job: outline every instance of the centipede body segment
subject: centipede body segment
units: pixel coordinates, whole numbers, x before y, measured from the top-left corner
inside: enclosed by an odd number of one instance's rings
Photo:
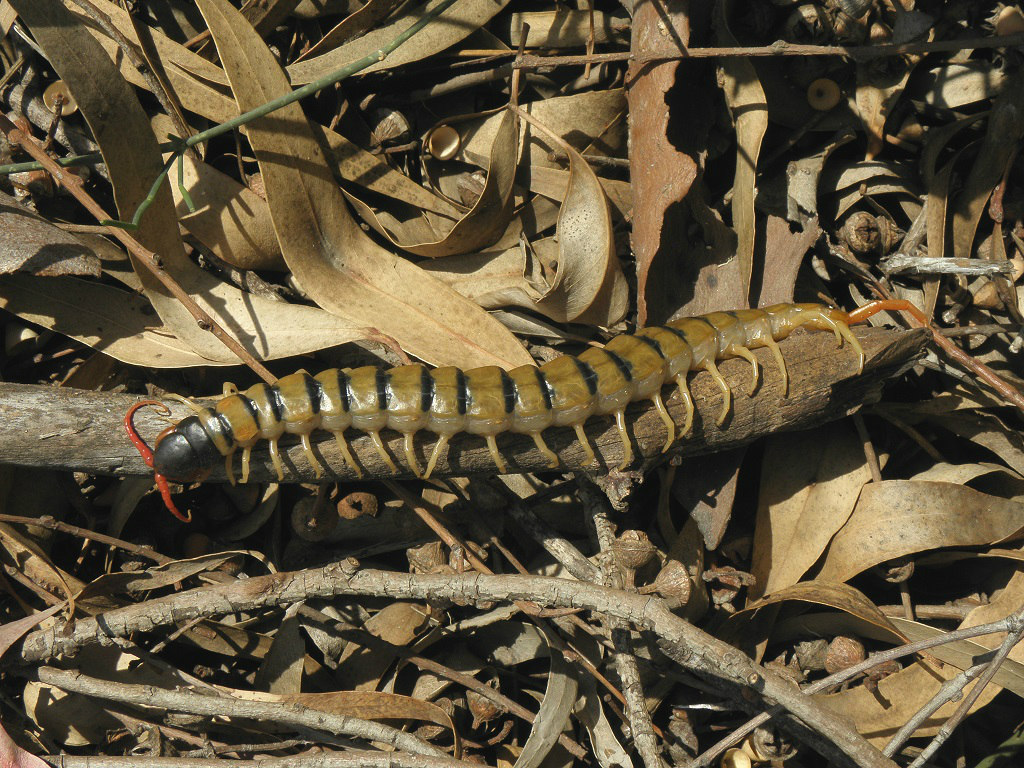
[[[223,460],[230,482],[235,482],[233,455],[241,449],[241,481],[248,481],[251,449],[265,439],[279,479],[285,476],[277,441],[286,433],[299,436],[304,453],[319,477],[322,467],[312,449],[311,436],[317,428],[332,433],[344,460],[358,476],[363,474],[347,443],[349,431],[368,434],[385,465],[394,473],[399,470],[380,437],[385,428],[403,434],[404,461],[417,476],[430,476],[452,437],[463,432],[484,438],[498,472],[509,471],[498,445],[498,437],[506,431],[530,436],[554,469],[560,464],[557,455],[547,445],[542,434],[551,427],[573,427],[589,464],[598,462],[583,427],[590,417],[613,417],[624,447],[621,469],[634,461],[625,410],[630,403],[650,399],[666,429],[663,452],[693,429],[694,406],[686,378],[691,371],[706,370],[723,393],[718,423],[721,427],[729,413],[732,392],[716,366],[724,358],[743,358],[751,364],[750,394],[756,390],[762,373],[752,349],[769,348],[782,378],[784,396],[788,389],[788,370],[778,343],[800,327],[834,332],[840,345],[847,343],[859,357],[858,371],[863,370],[864,352],[848,326],[885,310],[919,312],[905,300],[874,301],[850,313],[818,304],[785,304],[689,317],[612,338],[604,347],[592,347],[577,356],[564,355],[540,366],[524,366],[508,371],[492,366],[467,370],[411,364],[388,369],[374,366],[326,370],[314,376],[302,371],[283,377],[273,385],[262,384],[226,395],[211,408],[201,408],[160,435],[152,451],[138,435],[131,418],[143,402],[131,408],[124,421],[128,434],[154,472],[164,500],[175,514],[185,519],[174,507],[167,481],[188,482],[202,479],[212,466]],[[677,426],[664,405],[663,390],[670,383],[677,388],[685,410],[684,423]],[[412,441],[419,431],[432,432],[437,438],[423,471]]]

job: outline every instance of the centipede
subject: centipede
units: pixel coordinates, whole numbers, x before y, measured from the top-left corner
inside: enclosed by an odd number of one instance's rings
[[[624,447],[620,471],[635,461],[625,411],[632,402],[651,401],[665,427],[664,453],[693,430],[694,404],[687,381],[690,373],[706,370],[721,391],[722,403],[716,422],[720,428],[729,416],[732,391],[716,365],[722,359],[743,358],[750,364],[750,395],[756,391],[762,374],[754,349],[768,349],[781,376],[783,398],[788,394],[789,373],[778,343],[800,328],[834,333],[840,348],[845,342],[858,357],[858,376],[863,370],[866,355],[850,327],[884,311],[906,311],[923,321],[923,314],[906,300],[885,299],[870,302],[850,312],[820,304],[789,303],[686,317],[613,337],[603,346],[589,347],[579,355],[562,355],[539,366],[525,365],[508,371],[496,366],[465,369],[414,364],[391,367],[330,368],[314,376],[302,371],[226,395],[209,408],[190,404],[196,412],[159,433],[151,449],[134,426],[134,413],[145,406],[167,409],[159,401],[145,400],[131,406],[123,419],[128,436],[150,469],[166,506],[178,519],[191,520],[175,506],[169,483],[201,482],[218,462],[223,462],[229,482],[236,483],[233,456],[241,449],[241,483],[249,480],[251,451],[261,440],[268,443],[270,457],[279,480],[285,477],[278,441],[286,434],[299,436],[304,454],[319,478],[324,468],[312,450],[311,435],[319,429],[332,434],[345,463],[360,477],[364,475],[347,442],[350,431],[368,435],[385,465],[395,474],[400,471],[380,437],[386,428],[402,435],[404,459],[416,477],[429,478],[454,436],[463,433],[483,437],[498,473],[509,472],[497,440],[506,431],[530,436],[553,470],[561,463],[544,439],[546,429],[573,428],[587,465],[599,464],[584,426],[593,417],[613,418]],[[676,388],[684,408],[684,423],[676,425],[662,399],[666,387]],[[437,436],[424,470],[414,450],[414,437],[423,430]]]

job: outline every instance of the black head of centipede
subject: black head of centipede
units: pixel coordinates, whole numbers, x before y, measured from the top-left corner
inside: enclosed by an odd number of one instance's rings
[[[168,416],[170,410],[157,401],[143,401],[133,405],[125,415],[124,423],[127,434],[147,465],[153,469],[156,484],[167,507],[175,516],[185,522],[191,522],[191,514],[182,514],[175,505],[170,493],[169,482],[195,482],[204,479],[220,455],[196,416],[192,416],[167,429],[158,436],[153,449],[139,435],[134,423],[134,414],[142,407],[151,406]]]

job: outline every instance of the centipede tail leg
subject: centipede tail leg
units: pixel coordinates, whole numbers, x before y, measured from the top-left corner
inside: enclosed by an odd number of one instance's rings
[[[621,438],[623,446],[623,458],[617,470],[623,470],[633,462],[633,452],[630,437],[625,422],[625,412],[620,410],[614,413],[615,422]]]
[[[582,424],[574,424],[574,429],[585,454],[585,458],[584,465],[590,466],[598,464],[596,456],[586,434]]]
[[[864,321],[876,314],[883,311],[899,311],[908,313],[925,326],[930,322],[927,316],[917,307],[909,301],[900,299],[884,299],[869,302],[846,314],[846,320],[848,324],[856,324]]]

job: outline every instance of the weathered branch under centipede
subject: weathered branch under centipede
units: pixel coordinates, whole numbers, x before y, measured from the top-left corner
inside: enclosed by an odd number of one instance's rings
[[[714,424],[721,405],[721,392],[707,373],[696,373],[690,381],[697,408],[693,433],[677,443],[676,450],[685,455],[705,454],[740,445],[772,432],[804,428],[842,417],[863,404],[878,400],[883,382],[909,366],[928,342],[926,332],[860,327],[855,331],[868,357],[863,374],[857,375],[857,358],[847,346],[838,350],[832,334],[800,332],[781,343],[790,376],[789,395],[783,399],[780,378],[766,349],[755,352],[762,363],[763,381],[752,397],[746,395],[750,374],[749,362],[737,359],[721,361],[720,370],[734,392],[730,416],[720,429]],[[125,436],[120,420],[137,396],[14,384],[0,384],[0,463],[125,476],[152,476],[152,469],[146,466]],[[496,471],[483,438],[462,433],[452,440],[449,451],[435,469],[434,477]],[[634,403],[626,413],[636,452],[646,457],[658,458],[665,439],[664,425],[649,403]],[[545,471],[548,464],[528,436],[505,433],[497,438],[511,471]],[[622,443],[611,419],[594,418],[585,427],[605,470],[616,467],[622,458]],[[567,470],[583,470],[583,453],[570,428],[546,430],[545,439]],[[355,480],[355,473],[345,465],[329,432],[315,432],[314,452],[339,480]],[[282,440],[286,481],[310,482],[316,479],[295,438]],[[351,447],[367,477],[393,477],[367,436],[352,436]],[[253,451],[251,479],[263,481],[277,479],[264,444]],[[148,410],[136,418],[141,433],[151,440],[168,425]],[[382,434],[391,455],[402,457],[402,436],[386,431]],[[425,431],[416,437],[416,452],[426,460],[435,438]],[[675,422],[683,422],[683,407],[675,391],[665,401]],[[191,414],[183,404],[167,399],[175,421]],[[217,466],[210,475],[211,481],[225,481],[223,469]]]

